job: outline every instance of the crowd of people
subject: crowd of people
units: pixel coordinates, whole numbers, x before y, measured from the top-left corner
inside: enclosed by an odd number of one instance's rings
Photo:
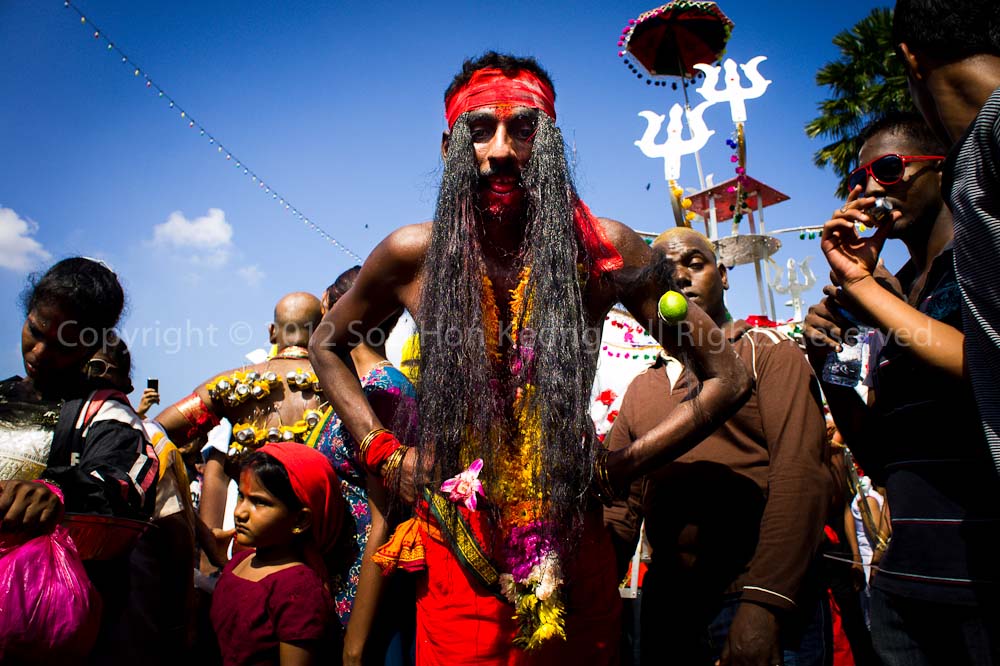
[[[919,114],[889,113],[865,129],[847,200],[824,225],[821,243],[832,280],[807,316],[801,341],[731,316],[723,297],[731,278],[709,239],[687,226],[669,230],[648,245],[624,223],[593,215],[574,188],[556,115],[553,81],[535,60],[490,52],[467,62],[445,91],[442,182],[433,221],[399,228],[317,297],[305,291],[288,294],[275,305],[267,360],[214,373],[185,398],[149,417],[159,393],[149,387],[133,410],[130,351],[114,332],[126,300],[117,275],[99,260],[64,259],[30,282],[25,294],[22,352],[26,377],[0,382],[0,450],[10,477],[0,479],[0,659],[3,663],[444,664],[921,665],[1000,664],[1000,575],[992,549],[1000,542],[1000,283],[990,278],[1000,247],[1000,7],[983,1],[897,0],[892,34]],[[631,383],[609,435],[597,437],[589,412],[602,326],[614,305],[621,304],[664,350],[654,364]],[[418,355],[406,374],[386,359],[385,340],[405,310],[417,324]],[[870,369],[852,385],[826,372],[830,356],[853,344],[865,326]],[[619,587],[642,540],[647,544],[641,597],[624,617]],[[878,262],[883,245],[899,239],[910,259],[893,275]],[[891,216],[874,219],[877,199],[891,202]]]

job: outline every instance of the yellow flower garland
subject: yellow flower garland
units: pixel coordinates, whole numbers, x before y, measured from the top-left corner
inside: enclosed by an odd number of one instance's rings
[[[510,538],[514,530],[543,522],[546,514],[542,489],[535,483],[541,472],[541,426],[537,410],[529,409],[535,388],[528,384],[518,390],[513,405],[516,429],[509,443],[511,455],[501,456],[493,476],[495,485],[486,493],[500,509],[503,540]],[[518,629],[514,644],[527,650],[535,649],[545,641],[557,636],[566,639],[564,624],[565,606],[554,586],[548,594],[539,593],[539,581],[531,580],[515,581],[508,572],[502,575],[506,589],[505,594],[514,605]],[[484,339],[489,357],[495,365],[503,361],[500,339],[499,309],[494,296],[492,283],[488,276],[483,275],[482,308]],[[520,273],[518,284],[511,292],[510,306],[512,346],[516,349],[522,322],[531,322],[531,300],[526,293],[531,269],[525,266]]]

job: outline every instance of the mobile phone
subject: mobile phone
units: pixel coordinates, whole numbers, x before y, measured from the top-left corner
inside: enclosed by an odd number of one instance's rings
[[[156,378],[147,378],[147,388],[154,390],[158,392],[159,384],[159,380]]]

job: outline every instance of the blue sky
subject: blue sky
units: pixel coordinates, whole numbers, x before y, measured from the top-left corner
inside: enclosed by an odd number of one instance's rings
[[[174,2],[83,0],[75,4],[194,118],[298,209],[362,257],[393,228],[431,217],[440,170],[443,90],[466,57],[491,49],[536,56],[556,83],[558,123],[577,150],[577,187],[594,212],[652,232],[673,226],[662,162],[645,157],[633,144],[646,127],[638,112],[647,108],[665,114],[682,93],[646,85],[630,75],[617,56],[616,40],[628,19],[654,6],[647,2],[361,3]],[[104,258],[120,275],[131,303],[122,327],[133,350],[136,386],[157,375],[165,402],[177,400],[214,372],[239,364],[245,352],[266,345],[266,326],[277,298],[292,290],[320,291],[354,261],[294,218],[157,96],[60,0],[0,3],[0,40],[6,47],[0,77],[5,102],[0,107],[0,241],[0,375],[23,374],[18,341],[22,313],[18,298],[28,271],[76,254]],[[773,82],[764,97],[748,102],[749,174],[792,197],[764,212],[768,229],[822,223],[836,206],[833,173],[814,168],[811,156],[821,143],[807,139],[802,128],[826,93],[814,84],[816,70],[837,55],[830,39],[881,4],[849,0],[837,3],[723,2],[722,9],[736,22],[727,55],[742,63],[759,54],[768,57],[759,70]],[[701,153],[705,169],[720,181],[733,176],[725,140],[733,129],[727,108],[717,104],[704,115],[715,134]],[[759,311],[752,266],[733,270],[730,307],[738,317]],[[785,234],[778,262],[810,256],[821,282],[827,272],[818,243]],[[905,259],[901,244],[890,242],[885,261],[894,270]],[[694,163],[686,156],[680,184],[697,186]],[[779,316],[792,315],[777,295]]]

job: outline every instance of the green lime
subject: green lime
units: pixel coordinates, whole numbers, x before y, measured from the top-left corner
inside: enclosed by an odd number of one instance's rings
[[[686,299],[681,293],[672,290],[664,293],[660,298],[658,304],[658,313],[660,318],[664,321],[671,324],[676,324],[684,320],[687,314],[688,307]]]

